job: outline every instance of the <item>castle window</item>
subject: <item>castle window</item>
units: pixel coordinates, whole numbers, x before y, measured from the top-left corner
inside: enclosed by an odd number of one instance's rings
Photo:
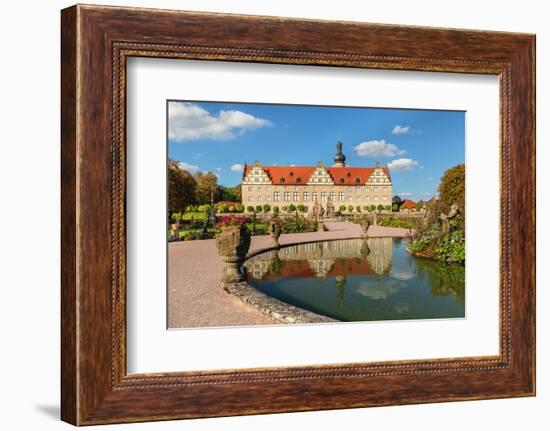
[[[339,192],[338,195],[338,199],[339,201],[343,201],[345,200],[344,196],[344,192]]]
[[[297,183],[301,183],[301,179],[299,176],[296,180]]]
[[[299,201],[299,192],[294,192],[293,195],[293,201],[295,202]]]
[[[283,177],[281,177],[280,180],[281,183],[284,183],[285,182],[285,178]]]
[[[284,194],[284,201],[288,202],[289,200],[290,202],[290,192],[285,191]]]
[[[312,192],[312,201],[317,201],[317,192],[313,191],[315,192]]]
[[[276,191],[274,193],[273,199],[275,202],[279,202],[280,198],[280,192]]]
[[[330,199],[331,201],[335,201],[336,199],[336,193],[334,192],[330,192]]]
[[[327,193],[325,192],[321,192],[321,201],[325,202],[327,197]]]
[[[303,192],[303,201],[305,202],[309,201],[309,193],[306,191],[307,192]]]

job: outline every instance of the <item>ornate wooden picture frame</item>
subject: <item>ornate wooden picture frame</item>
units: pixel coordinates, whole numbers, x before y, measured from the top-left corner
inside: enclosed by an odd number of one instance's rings
[[[535,395],[535,39],[534,35],[354,23],[77,5],[62,11],[61,45],[62,49],[62,184],[62,311],[61,416],[64,421],[77,425],[329,409],[525,396]],[[126,60],[131,56],[300,65],[325,65],[358,68],[491,74],[500,77],[501,216],[500,221],[500,355],[494,356],[237,370],[143,374],[126,374],[125,153]]]

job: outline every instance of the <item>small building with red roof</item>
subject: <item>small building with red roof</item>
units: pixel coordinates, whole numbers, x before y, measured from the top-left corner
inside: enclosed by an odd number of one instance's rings
[[[342,152],[342,144],[338,142],[333,165],[329,167],[320,162],[314,166],[274,166],[262,165],[258,160],[251,165],[245,163],[242,185],[242,205],[251,206],[269,204],[273,206],[306,205],[310,211],[316,202],[326,208],[327,203],[331,202],[336,209],[342,205],[357,207],[361,208],[381,205],[385,207],[391,205],[392,187],[391,175],[387,166],[383,166],[378,163],[371,167],[350,167],[345,164],[346,157]]]
[[[406,211],[416,210],[416,202],[413,201],[409,199],[405,199],[401,204],[400,206],[400,210],[403,211],[403,210]]]

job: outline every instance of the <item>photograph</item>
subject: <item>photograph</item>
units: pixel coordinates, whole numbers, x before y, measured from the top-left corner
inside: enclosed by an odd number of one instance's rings
[[[183,100],[167,100],[167,121],[167,312],[169,329],[244,326],[465,318],[466,204],[465,111],[342,106],[326,106]]]

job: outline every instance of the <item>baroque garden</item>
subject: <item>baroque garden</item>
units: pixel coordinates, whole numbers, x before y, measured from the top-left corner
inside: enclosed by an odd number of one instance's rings
[[[331,165],[320,162],[311,166],[267,166],[260,163],[244,164],[241,184],[231,187],[219,185],[213,172],[197,172],[193,175],[171,160],[169,166],[168,202],[169,268],[169,327],[213,326],[280,323],[309,323],[348,320],[367,320],[463,316],[464,311],[465,213],[465,169],[463,164],[448,169],[440,180],[438,197],[416,202],[393,195],[391,173],[387,166],[349,167],[339,141]],[[413,280],[417,289],[416,302],[402,302],[400,292],[410,291]],[[323,284],[311,291],[312,280],[333,279],[334,286]],[[334,300],[329,298],[323,288],[335,290]],[[201,301],[190,301],[198,295],[196,289],[202,289]],[[382,300],[387,301],[384,313],[380,314]],[[185,272],[185,263],[195,270]],[[411,267],[417,268],[410,276]]]

